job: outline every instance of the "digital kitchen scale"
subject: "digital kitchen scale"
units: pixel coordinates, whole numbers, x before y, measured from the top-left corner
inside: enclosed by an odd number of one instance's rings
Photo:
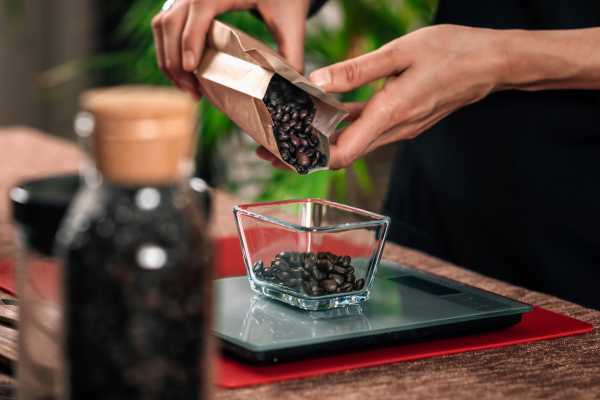
[[[252,363],[270,363],[294,360],[301,358],[362,350],[366,348],[410,341],[470,334],[507,327],[520,321],[522,314],[532,310],[532,306],[425,272],[388,262],[382,261],[372,288],[370,300],[363,306],[355,306],[323,311],[304,311],[258,295],[250,289],[247,277],[224,278],[215,280],[216,308],[215,334],[220,340],[223,351]]]

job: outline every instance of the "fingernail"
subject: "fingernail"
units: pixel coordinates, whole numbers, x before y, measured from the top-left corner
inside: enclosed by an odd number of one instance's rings
[[[185,70],[189,72],[193,72],[193,71],[196,67],[196,61],[194,53],[191,51],[185,51],[183,57],[183,65]]]
[[[331,82],[331,75],[329,69],[325,68],[314,71],[310,74],[309,79],[316,85],[322,88],[323,88],[330,84]]]

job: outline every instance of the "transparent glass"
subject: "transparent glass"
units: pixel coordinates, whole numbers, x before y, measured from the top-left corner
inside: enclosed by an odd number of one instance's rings
[[[305,199],[241,205],[233,208],[251,288],[260,294],[306,310],[325,310],[364,303],[369,297],[369,292],[383,249],[390,221],[389,217],[329,201],[317,199]]]
[[[20,249],[17,272],[18,276],[19,310],[18,374],[18,398],[22,400],[49,399],[62,398],[63,394],[62,378],[63,374],[63,361],[61,348],[62,328],[62,316],[60,310],[60,300],[61,292],[60,287],[61,264],[53,257],[36,252],[27,247],[26,240],[20,233],[19,238]]]

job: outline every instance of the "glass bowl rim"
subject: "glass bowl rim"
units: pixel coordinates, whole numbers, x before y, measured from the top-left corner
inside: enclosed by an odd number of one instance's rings
[[[294,199],[279,201],[262,202],[241,204],[234,206],[233,211],[236,216],[240,214],[287,228],[298,231],[309,232],[336,232],[357,229],[382,225],[389,225],[391,220],[390,217],[358,208],[327,200],[316,198],[304,198],[302,199]],[[373,219],[369,221],[348,222],[336,225],[331,225],[315,227],[308,227],[301,225],[284,221],[276,217],[269,216],[250,210],[253,207],[276,206],[296,203],[317,203],[334,207],[352,213],[364,215]]]

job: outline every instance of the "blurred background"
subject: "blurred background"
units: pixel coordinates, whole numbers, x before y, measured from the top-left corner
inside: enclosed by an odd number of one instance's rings
[[[161,1],[125,0],[0,0],[0,126],[27,125],[73,141],[72,120],[77,110],[78,93],[89,87],[129,83],[168,84],[156,66],[150,22],[162,5]],[[262,200],[307,197],[329,198],[373,210],[379,210],[385,195],[391,161],[396,149],[392,146],[374,152],[345,171],[319,172],[308,176],[272,169],[269,163],[258,160],[254,153],[255,145],[246,135],[242,135],[226,117],[204,100],[200,104],[202,112],[198,147],[197,174],[214,186],[220,187],[245,200]],[[306,71],[370,51],[395,38],[431,22],[437,0],[330,0],[309,22],[306,41]],[[237,12],[224,15],[220,19],[274,45],[273,39],[262,23],[249,12]],[[365,100],[380,86],[381,81],[342,96],[343,101]]]

